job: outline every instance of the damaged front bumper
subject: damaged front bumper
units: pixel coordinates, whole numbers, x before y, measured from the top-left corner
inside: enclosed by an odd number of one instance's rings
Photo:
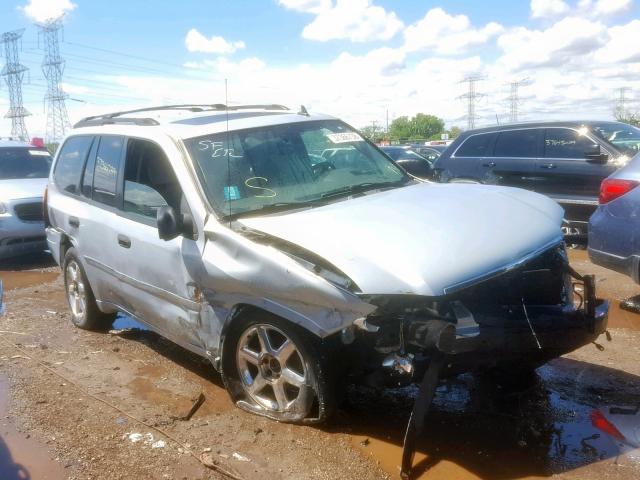
[[[465,372],[504,367],[514,370],[536,368],[544,363],[595,341],[607,328],[609,302],[596,297],[595,280],[592,275],[580,275],[570,267],[561,252],[549,252],[528,265],[501,278],[493,279],[458,295],[428,301],[417,299],[372,299],[382,305],[375,315],[366,320],[367,330],[360,328],[357,339],[368,348],[368,359],[360,365],[366,383],[394,385],[420,380],[435,352],[446,355],[447,360],[441,371],[440,376],[453,375]],[[375,363],[382,372],[373,372]]]

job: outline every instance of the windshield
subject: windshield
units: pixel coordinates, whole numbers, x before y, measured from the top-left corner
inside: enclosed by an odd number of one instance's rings
[[[621,123],[612,122],[608,123],[593,124],[592,129],[596,134],[613,145],[621,152],[630,156],[637,154],[640,150],[640,129],[627,124]]]
[[[354,130],[338,120],[328,120],[271,126],[227,133],[219,133],[191,139],[184,142],[195,163],[209,200],[215,210],[222,216],[237,216],[260,210],[267,211],[271,208],[294,208],[316,202],[327,202],[330,197],[348,196],[352,193],[407,183],[411,179]]]
[[[412,160],[425,160],[425,158],[419,154],[411,150],[399,148],[385,148],[382,150],[394,160],[399,160],[403,159]]]
[[[48,151],[40,149],[24,147],[13,147],[7,148],[0,148],[0,180],[14,179],[44,178],[48,177],[52,159]]]

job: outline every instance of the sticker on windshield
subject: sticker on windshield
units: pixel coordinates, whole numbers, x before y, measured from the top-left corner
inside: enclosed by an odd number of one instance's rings
[[[239,186],[225,186],[224,189],[224,197],[226,201],[235,200],[237,200],[241,198],[240,191],[238,187]]]
[[[354,132],[346,132],[342,133],[335,133],[327,134],[326,136],[332,143],[337,144],[353,142],[358,142],[363,141],[363,138],[358,134]]]
[[[29,150],[29,154],[33,156],[50,156],[49,152],[48,151],[40,150]]]

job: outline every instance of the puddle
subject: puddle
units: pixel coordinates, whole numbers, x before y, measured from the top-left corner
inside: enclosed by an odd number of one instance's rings
[[[415,460],[415,479],[505,479],[542,478],[554,475],[578,479],[599,479],[608,472],[607,467],[614,463],[640,471],[640,452],[617,441],[592,425],[591,416],[596,407],[608,411],[603,399],[624,401],[625,405],[640,404],[640,378],[626,373],[603,367],[595,367],[604,378],[616,372],[622,377],[620,381],[633,383],[635,395],[624,394],[621,399],[608,394],[600,384],[592,384],[592,374],[586,375],[584,386],[579,385],[575,375],[579,362],[563,359],[538,370],[538,378],[526,391],[506,395],[493,385],[485,384],[469,374],[447,381],[439,387],[422,436],[418,442]],[[350,393],[349,419],[353,446],[376,461],[394,478],[398,477],[404,429],[416,392],[415,386],[399,390],[379,393],[356,390]],[[640,415],[636,415],[632,429],[640,431]]]
[[[32,438],[26,438],[25,434],[18,432],[5,417],[8,391],[8,383],[5,377],[0,376],[0,412],[3,420],[0,424],[0,479],[5,480],[62,480],[66,478],[65,472],[62,466],[52,459],[47,451],[47,447]]]
[[[117,330],[133,329],[146,330],[150,330],[145,325],[126,315],[119,312],[113,324],[112,329]]]
[[[0,277],[6,290],[11,290],[35,286],[51,282],[57,279],[60,274],[59,270],[53,271],[27,270],[25,271],[0,271]]]

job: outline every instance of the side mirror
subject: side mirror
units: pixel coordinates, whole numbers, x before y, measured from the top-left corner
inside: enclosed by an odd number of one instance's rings
[[[603,164],[608,162],[608,156],[606,153],[602,153],[601,148],[599,144],[594,144],[588,148],[588,149],[585,153],[585,158],[589,161],[595,163],[599,163]]]
[[[177,237],[181,233],[180,231],[178,218],[173,208],[169,206],[161,206],[157,212],[157,225],[159,237],[161,239],[167,241]]]

